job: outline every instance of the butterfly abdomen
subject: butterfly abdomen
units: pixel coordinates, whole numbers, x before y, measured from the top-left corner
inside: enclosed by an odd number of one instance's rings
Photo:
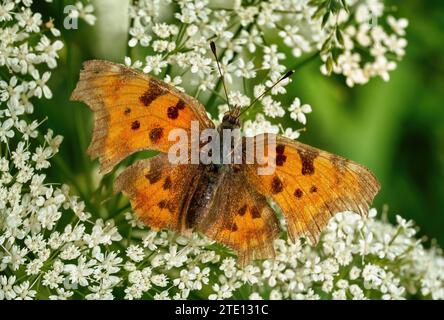
[[[201,165],[203,172],[199,178],[192,193],[187,210],[182,212],[182,219],[185,229],[192,229],[199,223],[212,207],[215,196],[221,186],[221,182],[227,169],[225,165],[210,164],[210,165]]]

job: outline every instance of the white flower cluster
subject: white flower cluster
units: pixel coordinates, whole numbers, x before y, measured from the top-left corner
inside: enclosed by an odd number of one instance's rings
[[[366,219],[354,213],[348,212],[339,213],[331,220],[316,247],[311,246],[301,239],[294,243],[281,239],[275,240],[276,258],[254,263],[241,269],[237,267],[235,258],[226,249],[194,234],[189,239],[166,231],[159,232],[149,231],[140,233],[141,243],[129,246],[126,251],[128,259],[123,268],[129,273],[124,291],[126,299],[150,298],[159,299],[185,299],[191,297],[214,299],[352,299],[404,299],[410,297],[422,298],[444,299],[444,258],[439,248],[424,249],[420,240],[415,239],[416,232],[413,223],[397,216],[397,225],[393,226],[386,221],[375,220],[376,210],[372,209]],[[128,214],[127,218],[136,226],[138,221]]]
[[[104,245],[120,239],[110,223],[104,224],[100,219],[93,223],[86,221],[91,215],[84,212],[84,204],[75,197],[70,197],[66,186],[58,187],[45,181],[46,177],[44,170],[50,166],[49,160],[56,154],[63,139],[54,135],[51,129],[44,136],[38,132],[39,122],[28,120],[29,115],[34,112],[33,99],[52,99],[52,93],[47,84],[51,74],[48,70],[57,67],[58,54],[63,47],[63,41],[53,39],[59,37],[61,32],[54,27],[52,20],[44,22],[41,14],[31,11],[32,1],[28,0],[2,1],[0,5],[0,21],[3,25],[0,29],[0,102],[0,299],[28,299],[37,297],[40,293],[35,289],[40,285],[47,286],[62,296],[71,296],[73,291],[67,290],[78,284],[85,284],[82,273],[68,263],[74,259],[85,262],[87,257],[92,255],[100,262],[100,245]],[[67,211],[70,215],[71,223],[61,222],[68,218]],[[65,288],[58,287],[66,279]]]
[[[376,210],[371,209],[367,219],[350,212],[338,213],[329,223],[321,238],[320,243],[314,248],[299,241],[295,245],[278,239],[275,244],[277,255],[276,260],[263,262],[261,268],[256,270],[255,281],[250,298],[255,299],[265,298],[270,299],[402,299],[409,297],[444,299],[444,258],[440,249],[434,248],[427,251],[415,237],[416,231],[412,222],[397,216],[397,225],[393,226],[386,221],[375,220]],[[239,275],[238,281],[244,284],[241,278],[245,271],[237,270],[233,267],[231,274]]]
[[[384,12],[385,8],[382,0],[368,0],[364,1],[354,0],[348,0],[347,2],[351,7],[349,14],[344,9],[335,17],[330,18],[330,24],[339,23],[339,26],[344,25],[344,30],[339,37],[334,44],[336,58],[332,70],[335,73],[345,75],[347,85],[351,87],[357,84],[361,85],[366,83],[372,78],[377,76],[381,77],[384,81],[388,81],[390,77],[389,72],[395,69],[398,61],[405,55],[405,49],[408,41],[404,38],[408,24],[408,20],[404,18],[397,19],[390,15],[385,17]],[[321,71],[325,74],[329,73],[327,63],[321,67]],[[328,61],[328,54],[322,54],[323,61]],[[354,23],[349,24],[352,18]]]
[[[127,64],[131,64],[131,58],[137,58],[132,65],[178,86],[184,85],[186,90],[204,103],[212,115],[219,119],[229,108],[220,92],[221,87],[215,62],[209,47],[209,41],[214,40],[218,49],[222,72],[231,90],[228,95],[230,104],[244,107],[249,105],[252,97],[257,97],[276,82],[290,68],[297,72],[300,65],[319,54],[326,63],[333,54],[336,59],[331,61],[331,71],[344,75],[349,86],[366,83],[370,78],[378,75],[387,81],[390,71],[397,67],[394,58],[399,59],[403,56],[406,43],[404,38],[407,19],[396,20],[392,15],[387,18],[388,32],[380,25],[371,25],[378,17],[381,22],[385,12],[382,0],[345,0],[349,10],[342,9],[336,14],[329,14],[327,22],[315,14],[319,8],[312,6],[308,0],[252,1],[235,1],[228,4],[218,1],[200,0],[161,1],[141,0],[134,2],[130,9],[131,25],[128,44],[130,48],[138,46],[137,54],[127,58]],[[307,113],[312,112],[309,104],[301,107],[299,98],[288,108],[279,101],[279,96],[286,93],[286,86],[292,80],[286,79],[276,86],[259,102],[262,106],[258,120],[253,119],[246,123],[245,133],[258,133],[270,130],[295,139],[301,130],[294,130],[294,124],[287,128],[277,125],[288,113],[291,119],[305,126]],[[291,49],[293,58],[281,51],[286,46],[278,46],[281,42]],[[321,67],[322,72],[327,73],[327,63]],[[340,39],[333,39],[332,33],[338,33]]]

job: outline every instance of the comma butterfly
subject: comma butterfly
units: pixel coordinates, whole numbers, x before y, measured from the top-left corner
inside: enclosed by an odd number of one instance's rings
[[[273,240],[278,237],[280,230],[277,217],[267,200],[273,200],[282,211],[286,219],[289,237],[293,240],[300,236],[305,236],[313,242],[317,241],[320,233],[332,216],[337,212],[351,210],[365,215],[371,202],[379,189],[379,185],[372,173],[360,165],[346,159],[281,136],[275,136],[276,147],[267,156],[275,162],[275,171],[269,175],[259,175],[256,170],[259,164],[172,164],[167,154],[174,141],[168,140],[170,130],[180,128],[191,134],[191,121],[198,121],[200,129],[240,128],[238,107],[226,113],[221,125],[217,128],[207,115],[205,109],[199,102],[164,82],[120,64],[95,60],[85,62],[79,81],[70,99],[87,103],[94,113],[94,131],[88,154],[93,158],[99,158],[102,173],[108,173],[119,162],[133,153],[148,149],[160,151],[158,155],[151,158],[138,161],[123,171],[115,181],[115,191],[121,191],[129,197],[133,209],[147,225],[154,229],[168,228],[183,233],[194,230],[236,250],[241,266],[254,259],[266,259],[274,256]],[[254,142],[266,144],[268,140],[264,136]]]

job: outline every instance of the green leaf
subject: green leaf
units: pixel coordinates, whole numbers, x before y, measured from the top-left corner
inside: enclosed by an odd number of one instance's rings
[[[339,28],[336,28],[336,33],[335,31],[336,39],[341,46],[344,46],[344,40],[342,32]]]

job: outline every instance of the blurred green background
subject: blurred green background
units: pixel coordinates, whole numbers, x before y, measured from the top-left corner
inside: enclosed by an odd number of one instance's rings
[[[313,106],[313,113],[309,115],[307,130],[299,140],[331,152],[341,155],[365,165],[373,171],[381,183],[382,188],[373,205],[381,212],[383,204],[388,204],[390,220],[398,213],[408,219],[414,219],[421,229],[421,234],[436,239],[444,247],[444,152],[444,2],[440,0],[411,0],[407,1],[387,1],[396,7],[395,16],[408,18],[410,23],[407,32],[408,46],[406,56],[391,75],[390,83],[375,79],[363,87],[348,88],[341,77],[323,77],[319,71],[320,61],[315,59],[298,70],[290,85],[287,106],[296,95]],[[109,11],[109,0],[95,0],[98,22],[93,28],[80,21],[80,30],[62,31],[66,47],[58,68],[54,72],[50,85],[54,93],[54,99],[50,101],[38,101],[36,107],[37,116],[49,118],[43,125],[66,137],[60,153],[54,160],[50,171],[51,181],[67,182],[73,186],[73,192],[81,195],[86,200],[87,208],[93,213],[101,203],[94,203],[94,183],[96,168],[85,153],[90,140],[92,114],[86,106],[69,102],[69,96],[77,80],[82,61],[93,58],[104,58],[121,62],[126,52],[126,24],[127,0],[119,0],[119,10]],[[56,25],[61,28],[63,1],[55,0],[55,7],[41,1],[39,10],[56,19]],[[112,179],[108,178],[107,183],[111,184]]]

